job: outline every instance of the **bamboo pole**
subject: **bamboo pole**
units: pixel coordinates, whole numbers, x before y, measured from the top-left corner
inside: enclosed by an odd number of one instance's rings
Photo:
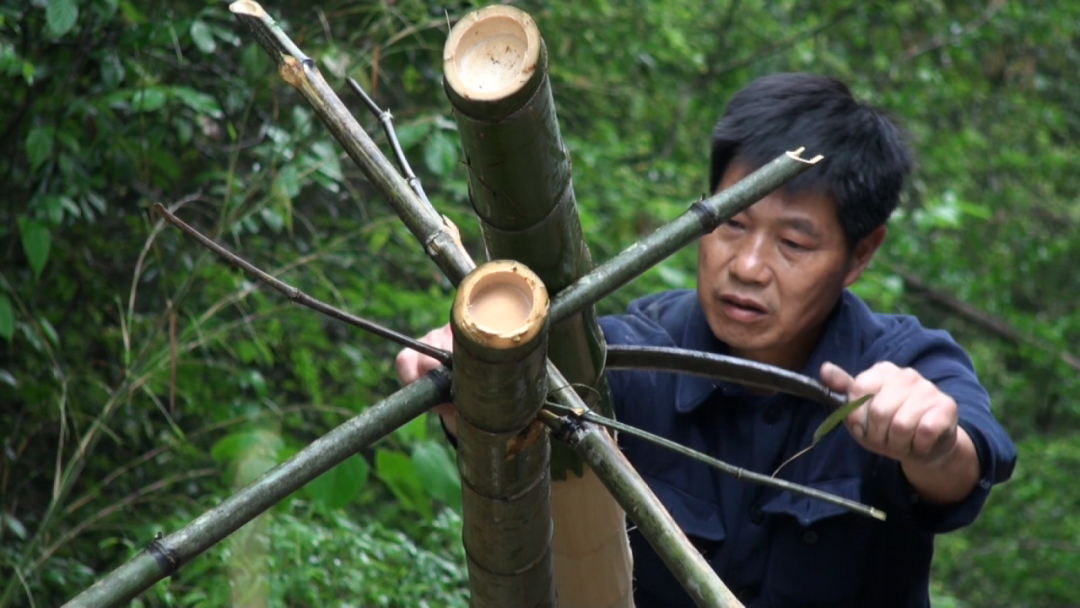
[[[275,20],[267,14],[260,4],[251,0],[238,0],[229,5],[230,11],[249,28],[258,42],[275,62],[281,78],[300,93],[370,181],[383,192],[398,215],[439,267],[456,285],[476,265],[461,244],[457,229],[447,218],[439,216],[430,205],[424,204],[392,164],[381,152],[326,81],[316,65],[281,29]]]
[[[550,510],[550,441],[545,428],[536,418],[546,396],[546,356],[549,302],[546,289],[538,277],[519,262],[495,261],[480,266],[462,281],[453,304],[451,322],[454,339],[453,393],[458,411],[458,462],[463,494],[463,541],[468,563],[471,608],[550,607],[556,606],[551,549],[552,524]]]
[[[571,178],[571,163],[560,133],[548,73],[548,53],[537,25],[526,12],[507,6],[491,6],[466,14],[451,30],[444,47],[444,89],[454,109],[469,178],[470,199],[478,218],[489,258],[517,259],[537,273],[552,294],[588,273],[593,264],[579,221]],[[551,464],[554,568],[560,604],[565,608],[632,607],[632,561],[623,511],[580,457],[564,444],[553,444]],[[610,390],[603,374],[604,344],[593,305],[587,305],[551,327],[547,356],[592,408],[611,416]]]
[[[174,573],[182,566],[312,480],[436,405],[449,399],[451,386],[450,376],[444,368],[437,368],[412,385],[405,387],[327,433],[281,464],[268,471],[243,489],[172,534],[154,540],[146,549],[65,604],[65,608],[92,608],[118,606],[130,601],[158,581]]]

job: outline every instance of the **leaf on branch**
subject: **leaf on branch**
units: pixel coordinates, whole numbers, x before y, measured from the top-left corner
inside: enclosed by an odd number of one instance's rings
[[[53,129],[49,127],[36,127],[29,132],[25,143],[27,156],[31,166],[31,170],[35,170],[43,163],[51,157],[53,150]]]
[[[0,294],[0,336],[10,342],[12,338],[14,330],[14,315],[12,306],[9,298],[5,294]]]
[[[78,17],[78,8],[74,0],[50,0],[46,12],[46,23],[49,31],[55,36],[60,37],[68,33],[74,26]]]
[[[190,34],[195,45],[203,54],[212,54],[216,49],[216,42],[214,38],[213,33],[208,25],[200,19],[195,19],[190,26]]]
[[[41,222],[22,215],[18,220],[19,229],[24,251],[36,279],[40,278],[41,273],[47,261],[51,244],[49,229]]]
[[[361,456],[356,455],[339,464],[306,485],[302,493],[331,510],[343,508],[355,500],[367,483],[370,470],[368,463]]]
[[[424,441],[414,445],[412,453],[412,460],[418,476],[422,482],[425,489],[430,496],[460,512],[461,508],[461,485],[457,470],[451,457],[442,444],[432,441]]]

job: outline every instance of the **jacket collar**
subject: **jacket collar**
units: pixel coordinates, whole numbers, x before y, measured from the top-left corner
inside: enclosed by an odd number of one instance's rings
[[[827,317],[821,337],[810,357],[800,373],[814,379],[819,379],[821,365],[828,360],[853,374],[860,357],[859,329],[871,314],[863,302],[848,290],[844,290],[837,304]],[[683,299],[680,305],[685,308],[684,321],[681,336],[675,335],[681,348],[724,355],[728,354],[729,346],[717,339],[710,329],[697,297]],[[675,410],[680,413],[691,413],[717,390],[726,395],[736,396],[749,393],[742,385],[686,374],[679,374],[675,381]]]

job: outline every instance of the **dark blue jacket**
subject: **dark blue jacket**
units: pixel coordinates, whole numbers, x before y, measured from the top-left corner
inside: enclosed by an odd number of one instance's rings
[[[624,433],[618,439],[630,460],[724,582],[749,607],[869,606],[879,608],[929,606],[929,578],[934,536],[973,523],[993,486],[1010,478],[1016,461],[1015,446],[991,413],[988,394],[978,381],[969,358],[946,332],[924,329],[914,317],[875,314],[858,298],[846,290],[827,322],[819,343],[802,373],[817,380],[822,362],[829,360],[855,375],[882,361],[916,369],[959,403],[960,425],[971,437],[978,452],[982,473],[978,487],[964,502],[944,508],[920,503],[896,462],[861,449],[841,425],[812,450],[785,467],[777,476],[877,507],[888,513],[884,523],[809,498],[752,485]],[[618,420],[671,439],[736,466],[769,475],[790,455],[810,444],[813,431],[828,413],[821,405],[789,395],[757,396],[736,385],[694,376],[655,372],[609,371]],[[601,318],[600,323],[608,343],[681,347],[724,354],[727,348],[712,335],[694,291],[671,291],[636,300],[624,315]],[[694,605],[638,531],[631,531],[637,606],[641,608],[680,608]]]

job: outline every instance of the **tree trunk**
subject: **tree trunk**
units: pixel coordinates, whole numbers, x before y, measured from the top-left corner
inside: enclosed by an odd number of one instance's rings
[[[559,130],[548,77],[546,48],[535,24],[528,15],[513,7],[493,6],[469,14],[453,27],[444,49],[445,88],[455,112],[468,172],[471,198],[481,226],[489,259],[514,259],[536,272],[553,295],[590,271],[593,265],[578,217],[571,181],[571,164]],[[552,445],[552,515],[554,519],[555,578],[561,607],[632,607],[631,560],[624,513],[595,475],[570,448],[557,443]],[[603,375],[604,344],[593,306],[587,306],[551,327],[548,357],[592,408],[611,416],[610,390]]]

